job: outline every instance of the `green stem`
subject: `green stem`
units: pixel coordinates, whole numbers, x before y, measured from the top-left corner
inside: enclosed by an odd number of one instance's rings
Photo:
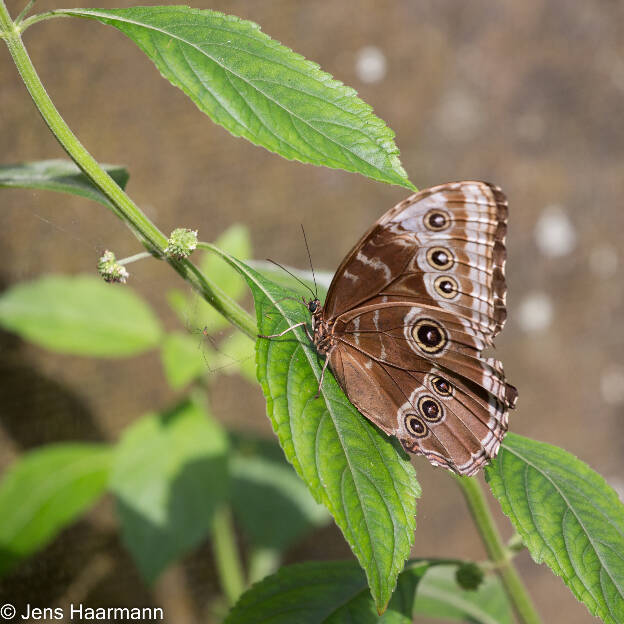
[[[20,28],[12,22],[4,1],[0,0],[0,30],[22,79],[41,115],[53,134],[67,153],[97,188],[98,188],[111,200],[113,212],[127,224],[150,253],[166,261],[196,290],[229,321],[251,337],[255,338],[257,332],[254,320],[248,313],[214,284],[209,281],[190,261],[167,258],[164,251],[167,245],[167,238],[142,212],[109,175],[100,166],[71,131],[52,102],[38,76],[21,39]]]
[[[474,521],[484,543],[486,550],[500,577],[506,592],[522,624],[540,624],[541,622],[529,595],[512,561],[495,524],[481,487],[476,478],[454,476],[463,493]]]
[[[36,0],[29,0],[23,9],[19,14],[15,20],[15,25],[20,24],[31,9],[34,4]]]
[[[217,569],[223,591],[228,601],[230,607],[234,605],[245,588],[243,569],[239,556],[233,526],[230,508],[226,506],[221,506],[215,512],[212,525],[213,537],[212,541]]]
[[[124,266],[130,264],[139,260],[148,258],[153,257],[151,253],[146,251],[147,252],[140,252],[131,256],[118,260],[117,259],[117,263]]]
[[[59,12],[52,10],[44,13],[36,14],[28,18],[24,19],[16,19],[15,23],[18,28],[19,32],[22,33],[30,26],[36,23],[50,19],[54,18],[58,18],[71,17],[64,13]]]
[[[249,575],[249,582],[252,583],[258,582],[267,576],[274,573],[280,567],[281,556],[278,549],[267,547],[254,547],[250,552],[248,565]]]

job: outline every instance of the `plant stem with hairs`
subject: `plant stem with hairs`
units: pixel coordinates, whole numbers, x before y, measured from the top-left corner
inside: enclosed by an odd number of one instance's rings
[[[540,624],[541,621],[537,613],[529,595],[512,561],[511,552],[505,546],[501,536],[497,528],[478,480],[474,477],[467,477],[455,476],[456,481],[462,491],[468,505],[471,515],[484,544],[489,557],[500,577],[506,592],[522,624]]]

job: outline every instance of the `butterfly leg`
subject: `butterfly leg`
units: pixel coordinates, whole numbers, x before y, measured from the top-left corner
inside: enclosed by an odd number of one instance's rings
[[[313,341],[313,336],[311,335],[308,327],[307,324],[304,324],[304,330],[308,338],[312,343]]]
[[[319,381],[317,392],[314,397],[314,399],[318,399],[320,396],[321,388],[323,383],[325,372],[329,363],[329,357],[326,357],[325,361],[322,368],[321,375]]]
[[[305,326],[306,334],[310,337],[307,326],[305,321],[289,327],[280,333],[271,335],[264,335],[258,334],[258,338],[271,338],[280,337],[300,326]]]

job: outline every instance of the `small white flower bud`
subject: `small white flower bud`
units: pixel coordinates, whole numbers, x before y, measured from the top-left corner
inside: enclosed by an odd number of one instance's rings
[[[117,262],[114,253],[108,250],[107,249],[98,261],[98,271],[100,275],[106,282],[113,283],[126,283],[129,274],[125,267]]]

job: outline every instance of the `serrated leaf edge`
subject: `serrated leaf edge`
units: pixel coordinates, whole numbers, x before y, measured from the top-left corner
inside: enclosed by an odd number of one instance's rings
[[[244,264],[240,263],[235,258],[229,257],[227,254],[222,256],[239,269],[246,278],[254,284],[263,294],[266,298],[280,313],[283,318],[288,319],[288,315],[281,305],[280,307],[278,302],[273,301],[272,296],[264,287],[247,269]],[[317,370],[318,363],[313,358],[311,354],[312,349],[311,349],[306,336],[304,340],[304,331],[298,328],[292,330],[296,337],[299,344],[298,348],[303,349],[305,357],[308,361],[310,368],[318,381],[320,377]],[[403,566],[396,561],[397,554],[393,547],[393,555],[392,572],[396,574],[397,578]],[[409,526],[409,516],[405,512],[405,506],[403,503],[402,499],[394,489],[403,509],[406,521],[406,526]],[[345,457],[349,463],[349,456],[347,452],[343,441],[337,429],[336,430],[337,435],[340,440]],[[335,400],[327,396],[323,387],[321,387],[321,392],[325,401],[326,405]],[[345,534],[345,537],[355,553],[361,551]],[[293,464],[300,475],[307,482],[304,476],[303,471],[298,461],[296,465],[293,461]],[[414,532],[410,531],[408,535],[408,544],[414,544]],[[384,611],[391,597],[392,593],[391,591],[389,596],[383,605],[377,605]],[[317,501],[327,506],[326,502],[317,498],[317,494],[312,490],[310,490]],[[376,564],[379,582],[384,582],[384,577],[379,574],[379,569],[376,561]],[[400,464],[405,475],[407,475],[408,470],[407,466]],[[274,400],[271,398],[270,407],[271,413],[273,412]],[[416,485],[415,498],[421,489]],[[379,455],[385,466],[385,462],[381,453]],[[317,469],[317,475],[321,484],[322,484],[320,476]],[[318,468],[318,464],[315,457],[315,468]],[[361,505],[361,499],[358,491],[358,498]],[[372,433],[367,429],[369,437]],[[395,540],[395,535],[393,532],[393,540]],[[391,519],[393,514],[388,514]],[[348,403],[348,407],[352,407],[350,403]],[[267,407],[269,407],[269,403],[267,400]],[[291,420],[289,417],[289,428]],[[406,560],[404,559],[399,563],[402,563]],[[378,449],[378,448],[375,442],[375,448]],[[262,385],[266,389],[264,382]],[[363,557],[363,552],[359,554]],[[397,542],[393,541],[393,545]],[[385,499],[383,504],[386,504]],[[295,351],[293,351],[293,357],[294,355]],[[268,396],[268,393],[264,393]],[[346,506],[343,506],[346,510]]]
[[[527,504],[531,517],[532,526],[539,535],[543,547],[534,556],[530,549],[530,554],[538,564],[545,562],[545,557],[542,553],[546,550],[551,553],[557,563],[557,569],[550,565],[549,566],[554,573],[562,578],[577,598],[584,603],[592,614],[602,617],[602,610],[601,601],[596,598],[591,588],[587,586],[576,571],[577,566],[570,556],[566,544],[566,555],[570,565],[575,571],[574,576],[566,576],[558,555],[543,536],[534,520],[535,514],[531,502],[527,496]],[[562,517],[562,537],[567,543],[567,539],[563,527],[563,520],[568,512],[572,512],[601,565],[600,577],[603,571],[607,572],[609,578],[624,601],[624,596],[616,583],[608,572],[585,526],[573,509],[567,498],[549,474],[524,457],[521,452],[504,445],[505,451],[515,456],[525,463],[525,492],[529,491],[526,481],[526,476],[530,467],[547,480],[566,504],[566,509]],[[502,506],[507,508],[515,520],[514,524],[518,527],[522,526],[513,504],[513,500],[508,491],[502,465],[504,461],[498,460],[498,471],[504,492],[505,502],[501,501]],[[575,576],[592,599],[593,605],[576,595],[571,585]],[[616,622],[609,603],[603,594],[602,601],[609,611],[611,621]],[[621,531],[600,510],[601,514],[614,529],[621,535]],[[605,480],[599,474],[595,473],[604,483],[606,487],[609,487]],[[584,464],[581,460],[573,456],[578,461]],[[575,472],[575,477],[580,477]]]
[[[373,162],[366,160],[347,146],[340,143],[289,110],[269,96],[247,79],[228,68],[198,46],[180,37],[151,25],[121,17],[115,13],[102,13],[96,10],[86,9],[64,9],[56,12],[83,17],[101,18],[104,20],[119,21],[157,32],[164,36],[178,41],[195,49],[221,68],[226,76],[230,73],[287,113],[291,119],[295,119],[309,127],[313,132],[323,136],[325,140],[336,145],[351,157],[364,163],[369,167],[379,172],[379,176],[367,176],[374,179],[399,185],[414,190],[414,186],[409,180],[399,158],[399,151],[394,141],[395,133],[379,118],[374,113],[372,107],[357,96],[357,92],[321,69],[319,65],[299,54],[263,32],[257,23],[208,9],[196,9],[191,11],[210,15],[245,26],[250,25],[259,37],[254,40],[266,42],[275,49],[293,54],[293,60],[305,63],[311,71],[321,74],[313,77],[295,67],[287,66],[289,70],[295,71],[338,91],[340,100],[323,103],[339,107],[339,103],[356,104],[361,110],[348,110],[366,125],[382,131],[380,137],[366,135],[361,129],[337,124],[359,133],[373,141],[388,159],[392,167],[391,171],[385,171]],[[299,158],[280,154],[283,158],[309,164]],[[252,143],[273,152],[275,151],[246,136]],[[241,126],[247,128],[224,107],[225,112]],[[257,116],[245,98],[239,94],[253,114]],[[226,128],[234,136],[244,136],[232,129]],[[198,78],[203,85],[192,66],[185,58],[189,68]],[[249,50],[240,50],[248,54],[263,58]],[[343,165],[324,165],[344,170]],[[244,32],[237,31],[238,35],[251,36]],[[283,84],[282,87],[294,90],[290,85]],[[279,137],[279,141],[286,143],[285,139]],[[227,76],[232,88],[237,91]],[[306,93],[310,98],[315,94]],[[179,87],[187,94],[187,89]],[[283,63],[269,59],[277,64]],[[265,126],[268,131],[273,134],[271,130]],[[164,78],[169,79],[161,72]],[[290,146],[295,151],[300,151]]]

